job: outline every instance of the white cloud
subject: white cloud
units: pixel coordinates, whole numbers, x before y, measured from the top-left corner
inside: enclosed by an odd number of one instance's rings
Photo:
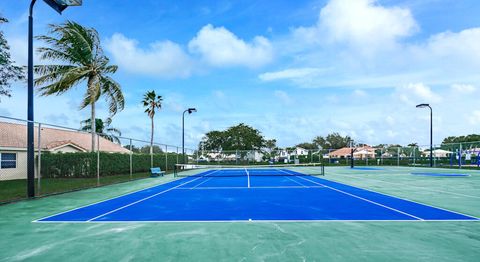
[[[473,125],[478,125],[476,126],[480,125],[480,110],[474,110],[471,114],[469,118],[469,122]]]
[[[397,88],[397,93],[394,95],[399,97],[401,101],[409,104],[430,103],[434,103],[439,102],[443,99],[439,95],[432,91],[430,87],[422,83],[413,83]]]
[[[168,41],[156,42],[151,44],[148,49],[143,49],[138,46],[138,42],[134,39],[130,39],[119,33],[115,33],[111,38],[107,40],[106,45],[107,50],[111,52],[116,62],[121,68],[130,72],[168,78],[179,77],[186,77],[192,74],[193,68],[193,62],[178,44]]]
[[[453,84],[451,87],[453,91],[463,94],[468,94],[472,93],[476,91],[476,89],[473,85],[461,84]]]
[[[218,27],[216,28],[209,24],[203,27],[192,40],[188,44],[190,52],[197,54],[207,63],[212,66],[220,67],[225,66],[244,66],[254,68],[262,66],[272,61],[273,57],[273,51],[269,40],[261,36],[257,36],[249,43],[246,42],[238,37],[234,34],[223,27]]]
[[[291,68],[293,69],[289,69],[278,71],[272,72],[268,72],[260,74],[259,77],[262,81],[271,81],[289,79],[295,79],[309,77],[314,77],[326,71],[324,69],[316,68]]]
[[[391,7],[387,8],[379,5],[376,0],[332,0],[321,10],[317,24],[311,27],[302,27],[294,30],[295,36],[308,42],[317,43],[327,40],[334,43],[345,43],[361,49],[365,51],[377,48],[384,48],[394,45],[397,39],[412,35],[418,27],[409,9],[397,7]]]
[[[389,116],[386,117],[385,120],[386,123],[392,126],[393,125],[396,123],[395,118],[389,115]]]
[[[353,91],[353,96],[357,98],[363,98],[367,97],[368,93],[363,90],[357,89]]]
[[[300,87],[352,87],[357,88],[388,87],[392,88],[410,83],[420,82],[432,85],[450,85],[461,82],[469,82],[474,83],[480,81],[480,44],[480,27],[467,29],[456,32],[442,32],[423,39],[419,38],[409,42],[409,38],[419,31],[419,27],[408,7],[386,7],[374,0],[330,0],[320,11],[317,23],[306,27],[294,28],[291,34],[274,43],[277,51],[292,61],[291,67],[277,72],[267,72],[259,75],[260,79],[268,79],[289,81]],[[329,68],[328,74],[286,74],[292,72],[300,72],[304,68]]]
[[[283,104],[287,105],[291,105],[293,102],[292,98],[284,91],[279,90],[275,90],[274,93],[275,97],[279,99]]]

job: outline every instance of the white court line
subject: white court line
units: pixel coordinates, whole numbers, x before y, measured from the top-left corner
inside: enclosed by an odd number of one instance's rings
[[[139,200],[123,206],[105,213],[95,217],[88,220],[86,221],[89,222],[96,219],[101,217],[115,212],[144,201],[159,195],[170,191],[183,185],[190,183],[199,179],[203,177],[199,177],[190,181],[188,181],[184,183],[171,188],[165,190],[150,196],[144,198]]]
[[[422,205],[441,210],[472,218],[479,220],[480,220],[480,218],[474,216],[459,212],[450,210],[443,208],[412,200],[385,193],[379,192],[373,190],[361,188],[353,185],[341,182],[334,181],[332,182],[338,183],[352,187],[366,191],[373,192],[378,194],[387,196],[418,204]],[[331,181],[330,180],[323,178],[321,178],[329,181]],[[452,221],[456,221],[453,218]],[[314,182],[314,181],[309,180],[309,181]],[[432,221],[434,220],[430,220],[428,221]]]
[[[194,189],[203,184],[212,179],[214,177],[209,177],[209,178],[202,182],[198,184],[191,188],[188,189]]]
[[[165,183],[158,184],[153,186],[137,190],[130,192],[125,193],[118,196],[113,197],[103,200],[98,201],[90,204],[85,205],[55,214],[40,218],[36,220],[32,221],[33,222],[47,222],[45,221],[38,221],[45,219],[64,214],[73,211],[80,209],[98,204],[105,202],[128,195],[137,193],[143,191],[152,189],[156,187],[162,186],[172,182],[184,180],[188,179],[190,177],[184,177],[184,178],[169,180],[170,181],[165,181]]]
[[[376,205],[386,208],[411,217],[420,220],[424,220],[421,218],[413,215],[399,210],[385,205],[379,203],[350,193],[331,187],[314,181],[309,180],[305,178],[299,177],[299,178],[312,182],[312,183],[325,186],[325,187],[338,192],[357,198]]]
[[[306,187],[306,185],[299,183],[299,182],[292,179],[287,176],[283,176],[286,178],[304,187]]]
[[[464,194],[447,191],[432,189],[426,187],[411,185],[403,183],[396,183],[368,177],[363,177],[362,175],[362,179],[368,179],[381,182],[390,184],[406,186],[409,187],[420,188],[426,191],[429,191],[443,193],[454,195],[467,197],[472,198],[480,199],[480,197],[479,196],[475,196]],[[352,177],[358,178],[358,176],[354,176],[343,174],[341,174],[339,175],[349,177],[354,178]]]
[[[324,188],[324,186],[256,186],[252,187],[251,185],[250,189],[299,189],[318,188]],[[174,190],[208,190],[227,189],[249,189],[249,187],[196,187],[192,188],[186,187],[180,187],[182,188],[177,188]]]
[[[250,176],[248,171],[247,168],[244,168],[247,175],[247,183],[249,189],[250,187]]]
[[[375,222],[373,223],[392,222],[426,223],[433,222],[437,223],[440,222],[475,222],[479,224],[480,220],[470,219],[449,219],[441,220],[437,219],[431,220],[409,220],[405,219],[397,220],[381,220],[377,219],[373,220],[367,220],[363,219],[355,220],[341,220],[337,219],[331,220],[323,220],[318,219],[314,220],[169,220],[171,221],[163,220],[136,220],[114,221],[37,221],[37,223],[73,224],[78,224],[87,223],[91,224],[94,223],[103,224],[101,223],[119,224],[126,223],[124,224],[133,223],[253,223],[251,222],[258,223],[316,223],[320,222],[329,223],[341,223],[346,222],[350,223],[354,222],[362,223]]]

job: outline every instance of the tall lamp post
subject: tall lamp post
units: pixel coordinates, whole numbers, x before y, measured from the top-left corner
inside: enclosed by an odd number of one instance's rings
[[[427,106],[430,110],[430,167],[433,167],[433,112],[432,107],[428,104],[420,104],[415,107],[417,108],[427,108]]]
[[[192,114],[190,113],[197,112],[196,108],[188,108],[183,112],[182,119],[182,151],[183,163],[186,163],[185,158],[184,138],[184,123],[185,113]]]
[[[28,71],[27,76],[28,88],[27,117],[28,121],[27,126],[27,196],[32,199],[35,195],[34,181],[35,177],[34,168],[34,104],[33,93],[34,95],[33,86],[33,8],[37,0],[31,0],[29,11],[28,38]],[[43,1],[60,14],[69,6],[79,6],[82,4],[82,0],[45,0]]]

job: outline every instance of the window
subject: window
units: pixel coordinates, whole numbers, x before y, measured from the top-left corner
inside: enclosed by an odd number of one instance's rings
[[[0,156],[0,168],[3,169],[7,169],[16,168],[16,163],[17,157],[16,153],[1,153]]]

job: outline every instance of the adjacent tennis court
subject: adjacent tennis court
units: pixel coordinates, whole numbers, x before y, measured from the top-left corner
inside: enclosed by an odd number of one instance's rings
[[[476,217],[368,190],[329,180],[322,176],[324,167],[315,167],[316,174],[310,175],[287,168],[275,167],[219,167],[181,166],[178,175],[185,177],[168,183],[152,187],[36,220],[38,222],[131,222],[222,221],[446,221],[470,221],[479,220]]]

